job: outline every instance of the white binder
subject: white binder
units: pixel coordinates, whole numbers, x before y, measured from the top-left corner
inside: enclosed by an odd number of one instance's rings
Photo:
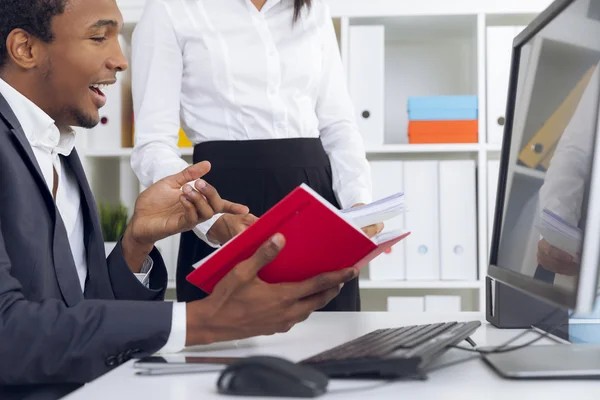
[[[358,127],[367,149],[384,145],[384,82],[385,76],[384,71],[385,49],[383,26],[375,25],[371,26],[349,26],[349,89],[356,113]]]
[[[373,187],[373,198],[377,199],[386,197],[395,193],[404,191],[403,178],[403,161],[398,161],[379,160],[370,162]],[[390,253],[383,253],[369,263],[369,276],[371,280],[405,280],[405,257],[404,240],[390,248]],[[385,222],[384,231],[404,230],[404,215],[400,215]]]
[[[429,313],[457,313],[461,312],[461,297],[456,295],[427,295],[424,300],[425,306],[425,311]]]
[[[506,106],[510,75],[513,40],[520,32],[525,27],[519,26],[488,26],[486,32],[487,37],[486,54],[487,88],[487,135],[488,143],[497,144],[501,144],[504,131]]]
[[[400,296],[394,297],[387,297],[387,311],[390,312],[405,314],[414,314],[421,313],[425,311],[425,301],[424,297]]]
[[[406,207],[405,218],[405,227],[412,233],[405,239],[406,265],[406,280],[431,281],[440,279],[439,219],[438,202],[438,161],[405,161],[404,166],[404,186]]]
[[[495,216],[497,193],[497,189],[499,176],[500,160],[488,160],[488,180],[487,194],[488,202],[488,211],[487,215],[488,219],[488,254],[491,249],[491,245],[493,230],[493,225]]]
[[[441,280],[473,281],[477,279],[477,249],[476,226],[476,199],[475,160],[445,160],[439,162],[440,253],[441,267]]]

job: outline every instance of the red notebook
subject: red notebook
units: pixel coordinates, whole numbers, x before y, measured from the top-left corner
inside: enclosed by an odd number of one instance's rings
[[[264,214],[261,218],[246,230],[204,259],[194,265],[196,269],[187,276],[186,280],[210,294],[218,282],[239,263],[252,256],[257,249],[274,234],[281,233],[286,239],[286,245],[274,260],[259,271],[258,277],[268,283],[297,282],[308,279],[322,273],[338,270],[354,266],[362,267],[410,234],[406,232],[390,232],[371,239],[344,218],[341,212],[306,185],[301,185]]]

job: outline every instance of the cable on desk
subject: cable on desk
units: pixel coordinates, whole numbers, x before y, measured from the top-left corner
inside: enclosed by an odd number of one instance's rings
[[[494,348],[487,350],[475,348],[472,349],[456,345],[451,347],[453,348],[469,352],[479,353],[479,355],[505,353],[515,351],[529,346],[547,337],[558,328],[567,324],[563,323],[557,324],[548,329],[542,334],[535,330],[535,325],[539,325],[554,316],[561,309],[557,309],[543,318],[536,324],[532,325],[531,327],[512,338],[506,342]],[[508,347],[509,345],[530,332],[538,333],[539,337],[523,344],[515,346]]]

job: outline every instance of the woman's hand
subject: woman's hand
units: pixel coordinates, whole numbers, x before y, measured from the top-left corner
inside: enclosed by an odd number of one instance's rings
[[[371,238],[378,234],[382,232],[384,228],[384,226],[383,222],[379,222],[379,223],[373,225],[367,226],[362,228],[363,232],[370,238]],[[351,207],[354,208],[365,205],[364,203],[358,203]]]

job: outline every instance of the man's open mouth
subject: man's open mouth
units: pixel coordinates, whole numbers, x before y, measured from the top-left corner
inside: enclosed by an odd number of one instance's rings
[[[105,97],[105,95],[102,90],[104,90],[110,85],[106,84],[94,84],[90,86],[89,89],[98,95],[102,97]]]

